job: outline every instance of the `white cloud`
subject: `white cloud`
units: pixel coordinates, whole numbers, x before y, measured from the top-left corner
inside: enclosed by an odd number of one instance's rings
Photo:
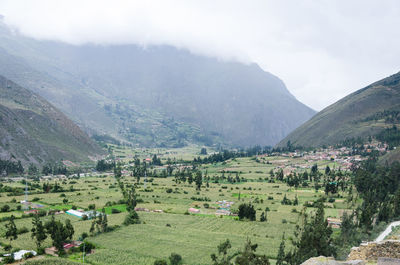
[[[318,110],[348,94],[374,81],[399,71],[400,53],[400,36],[397,32],[400,24],[400,2],[396,0],[337,0],[303,1],[293,0],[252,0],[248,1],[232,0],[148,0],[144,1],[66,0],[0,0],[0,11],[8,25],[15,27],[23,34],[40,39],[58,40],[78,45],[83,43],[152,45],[167,44],[182,48],[187,48],[193,52],[221,58],[227,60],[238,60],[244,62],[257,62],[263,69],[280,77],[287,85],[290,91],[301,101]]]

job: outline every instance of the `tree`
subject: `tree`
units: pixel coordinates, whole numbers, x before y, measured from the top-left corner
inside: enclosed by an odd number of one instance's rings
[[[170,264],[173,265],[177,265],[181,264],[182,260],[182,259],[181,255],[180,255],[176,253],[171,253],[170,258],[169,256]]]
[[[35,164],[31,163],[29,166],[28,170],[28,174],[32,176],[36,176],[39,172],[39,171]]]
[[[243,251],[240,251],[238,256],[237,256],[235,260],[235,264],[242,265],[268,265],[270,264],[268,258],[264,255],[259,255],[255,253],[258,246],[257,244],[251,244],[251,240],[247,239]]]
[[[72,224],[71,224],[69,219],[67,219],[65,225],[59,221],[56,221],[54,216],[53,214],[51,220],[45,223],[45,228],[47,232],[50,236],[53,242],[53,244],[56,248],[58,250],[58,254],[63,254],[64,252],[63,244],[69,237],[71,240],[74,233],[74,230]]]
[[[399,217],[400,215],[400,188],[398,188],[395,194],[394,201],[394,211],[393,213],[395,217]]]
[[[238,217],[239,215],[239,220],[247,219],[251,221],[255,221],[256,217],[256,211],[253,206],[254,205],[244,203],[244,204],[239,205],[239,210]]]
[[[6,228],[6,232],[5,236],[8,240],[9,238],[11,243],[12,240],[16,240],[18,237],[18,232],[14,221],[15,217],[14,215],[11,215],[9,222],[5,225]]]
[[[203,155],[207,155],[207,149],[203,147],[204,148],[201,148],[200,154]]]
[[[201,190],[202,180],[202,175],[201,171],[198,171],[197,170],[195,179],[196,187],[197,190]]]
[[[128,192],[127,199],[127,208],[128,214],[125,219],[124,222],[125,225],[133,224],[137,224],[140,223],[138,214],[137,213],[135,210],[137,203],[135,188],[132,186],[130,191]]]
[[[334,254],[335,250],[333,246],[331,237],[332,233],[332,229],[328,225],[328,223],[324,216],[324,207],[322,202],[317,202],[317,211],[314,216],[313,215],[309,221],[307,214],[303,213],[304,220],[303,227],[297,226],[297,230],[295,233],[296,239],[293,240],[294,250],[290,253],[288,253],[288,259],[291,264],[300,264],[306,260],[312,257],[319,256],[330,256]]]
[[[331,170],[329,166],[327,165],[325,169],[325,174],[328,175],[331,173]]]
[[[316,175],[318,172],[318,165],[316,164],[314,164],[311,169],[311,173],[312,175]]]
[[[277,260],[276,265],[284,265],[285,263],[285,234],[283,234],[281,243],[280,244],[277,256]]]
[[[70,219],[66,219],[65,222],[65,231],[66,237],[70,239],[71,241],[74,234],[74,228],[72,224],[71,223]]]
[[[108,224],[107,215],[105,214],[105,210],[103,207],[102,211],[103,219],[102,217],[101,230],[103,232],[107,232],[108,230]]]
[[[228,256],[227,254],[229,249],[232,247],[230,242],[228,238],[227,240],[219,244],[217,248],[218,248],[218,252],[219,258],[215,253],[211,254],[211,258],[213,262],[213,265],[228,265],[232,264],[230,260],[234,257],[232,256]]]
[[[41,247],[41,244],[47,237],[46,233],[45,228],[42,221],[40,219],[38,214],[35,214],[35,215],[32,221],[32,226],[33,226],[31,230],[32,234],[31,235],[32,239],[34,239],[38,249]]]
[[[298,205],[298,198],[296,193],[295,198],[293,202],[293,205]]]
[[[121,166],[118,162],[118,164],[114,165],[114,177],[117,179],[121,178],[122,174],[122,171]]]
[[[263,212],[262,213],[260,217],[260,222],[264,222],[267,221],[267,214]]]

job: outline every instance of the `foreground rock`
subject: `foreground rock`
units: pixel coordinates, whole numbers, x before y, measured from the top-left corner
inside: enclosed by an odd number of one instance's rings
[[[365,261],[361,260],[356,260],[342,261],[338,261],[336,260],[332,257],[326,257],[322,256],[318,257],[311,258],[301,264],[303,265],[365,265]]]
[[[348,260],[372,260],[376,261],[379,258],[389,258],[400,259],[400,241],[394,240],[387,240],[387,241],[362,243],[359,247],[353,247],[348,257]]]

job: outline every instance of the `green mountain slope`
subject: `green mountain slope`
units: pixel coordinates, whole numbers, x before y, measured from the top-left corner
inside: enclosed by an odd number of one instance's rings
[[[390,127],[394,124],[399,124],[400,102],[400,72],[370,85],[349,95],[326,108],[291,133],[278,144],[278,146],[285,146],[289,140],[293,145],[298,146],[313,147],[317,146],[337,144],[344,140],[352,138],[372,136],[377,134],[385,128]]]
[[[76,125],[43,98],[1,76],[0,78],[0,159],[14,159],[21,160],[24,164],[31,163],[42,164],[46,162],[63,160],[80,161],[88,161],[90,156],[95,156],[102,153],[102,150]]]
[[[39,41],[10,33],[7,28],[0,26],[0,73],[9,78],[41,95],[58,107],[82,128],[95,134],[107,134],[119,139],[143,146],[177,146],[190,142],[209,144],[221,143],[240,146],[258,145],[274,145],[292,130],[311,117],[315,112],[295,99],[289,92],[281,80],[257,66],[231,62],[224,62],[217,59],[194,55],[187,51],[164,46],[142,48],[134,45],[103,46],[89,45],[76,46],[50,41]]]

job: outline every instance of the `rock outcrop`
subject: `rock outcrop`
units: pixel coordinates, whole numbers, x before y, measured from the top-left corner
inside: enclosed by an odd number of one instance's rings
[[[358,247],[353,247],[348,257],[348,260],[372,260],[376,261],[379,257],[386,258],[391,258],[400,259],[400,241],[396,240],[387,240],[376,243],[374,242],[363,243]]]

